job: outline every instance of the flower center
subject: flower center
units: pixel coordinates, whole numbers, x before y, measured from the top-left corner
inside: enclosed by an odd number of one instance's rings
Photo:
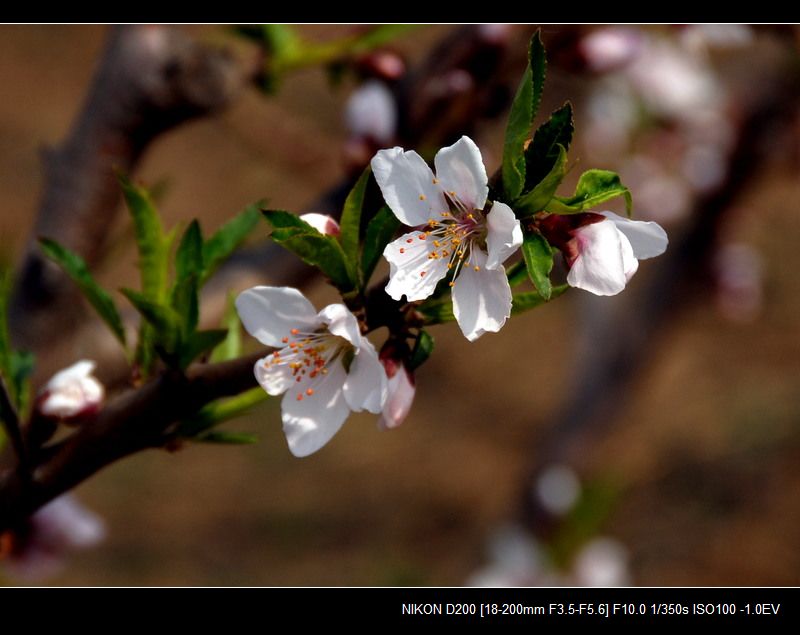
[[[430,218],[424,230],[417,234],[417,239],[429,242],[428,260],[447,260],[447,268],[453,272],[449,284],[452,288],[462,266],[472,266],[475,271],[480,271],[480,266],[472,264],[473,249],[478,248],[485,249],[487,232],[485,215],[483,211],[471,208],[460,201],[455,192],[446,192],[450,209],[440,212],[439,218]],[[427,271],[421,271],[419,275],[424,276]],[[406,241],[413,242],[413,238]],[[400,252],[405,252],[401,247]]]
[[[332,334],[324,327],[312,332],[305,332],[297,328],[292,328],[289,336],[283,337],[282,341],[286,346],[270,355],[264,362],[264,368],[270,368],[281,366],[288,367],[299,388],[303,387],[303,382],[309,383],[320,376],[328,375],[330,365],[341,358],[342,362],[353,350],[352,344],[343,338]],[[297,393],[297,400],[301,401],[306,397],[314,396],[314,388],[309,386]]]

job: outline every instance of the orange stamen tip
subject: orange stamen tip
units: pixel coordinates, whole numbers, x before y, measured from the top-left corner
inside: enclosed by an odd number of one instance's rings
[[[288,337],[283,337],[282,340],[283,343],[288,343],[289,339]]]
[[[312,388],[308,388],[306,391],[306,395],[311,396],[314,394],[314,390]]]
[[[421,277],[424,277],[426,275],[426,271],[421,271],[420,274]]]
[[[292,335],[297,335],[299,333],[299,329],[295,328],[294,328],[290,331]]]
[[[405,253],[405,248],[400,248],[399,251],[401,254]]]
[[[449,282],[449,286],[451,287],[454,287],[455,286],[455,282],[451,282],[453,281]]]
[[[417,237],[421,240],[425,240],[427,237],[428,236],[424,233],[422,233]]]
[[[410,238],[405,241],[410,244],[411,243],[413,242],[413,239]]]
[[[297,401],[302,401],[304,397],[303,396],[301,393],[297,395]]]

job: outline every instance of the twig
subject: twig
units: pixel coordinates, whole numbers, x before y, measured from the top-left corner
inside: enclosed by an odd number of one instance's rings
[[[0,375],[0,416],[5,430],[10,440],[17,459],[17,470],[23,479],[27,479],[29,474],[28,467],[28,459],[25,445],[20,426],[18,414],[9,396],[4,380]]]
[[[174,423],[195,414],[203,406],[219,398],[237,394],[256,385],[253,373],[253,364],[266,353],[261,352],[228,362],[200,365],[190,368],[186,375],[167,371],[141,388],[128,390],[114,398],[97,414],[83,422],[73,434],[58,443],[45,447],[31,465],[31,477],[27,484],[15,470],[0,476],[0,532],[11,527],[44,504],[78,484],[104,467],[119,459],[144,449],[161,447],[170,439],[169,433]]]

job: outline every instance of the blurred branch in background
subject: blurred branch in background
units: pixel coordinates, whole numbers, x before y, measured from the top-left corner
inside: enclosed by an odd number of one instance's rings
[[[709,289],[713,284],[712,267],[722,233],[742,196],[753,192],[775,152],[774,140],[795,135],[800,96],[796,46],[791,29],[775,29],[774,34],[782,45],[781,57],[769,73],[762,73],[758,79],[758,90],[740,90],[730,116],[734,123],[735,134],[723,173],[724,177],[716,186],[696,196],[682,224],[671,232],[670,246],[665,255],[653,264],[649,275],[622,297],[611,301],[581,294],[577,307],[581,329],[569,367],[573,369],[564,401],[532,450],[533,457],[521,493],[520,521],[537,540],[546,544],[555,539],[569,518],[547,498],[545,479],[553,475],[553,466],[566,466],[591,479],[585,470],[593,448],[618,420],[631,394],[630,387],[670,336],[670,325],[676,322],[676,315],[692,303],[709,297]],[[568,477],[554,484],[555,489],[569,489]]]

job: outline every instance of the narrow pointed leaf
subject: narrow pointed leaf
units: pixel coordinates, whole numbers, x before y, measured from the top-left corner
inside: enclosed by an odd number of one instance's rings
[[[227,333],[225,340],[218,346],[214,350],[209,361],[216,362],[225,361],[236,358],[241,354],[242,344],[241,325],[235,305],[235,295],[229,294],[225,313],[222,320],[222,327],[226,329]]]
[[[400,225],[400,222],[389,208],[384,205],[370,221],[366,229],[362,257],[362,268],[364,285],[368,282],[387,244],[391,241]]]
[[[515,201],[514,209],[518,217],[523,218],[540,212],[548,205],[566,175],[567,154],[563,146],[557,144],[558,155],[550,171],[532,190]]]
[[[202,233],[198,220],[193,220],[184,233],[175,255],[176,281],[180,282],[192,276],[199,276],[203,269],[203,240]]]
[[[284,211],[267,210],[263,212],[266,219],[273,227],[271,236],[274,241],[296,254],[308,264],[316,267],[322,271],[340,291],[345,292],[352,290],[354,286],[342,247],[335,238],[322,234],[295,215]]]
[[[530,42],[528,64],[512,104],[506,129],[502,166],[502,182],[507,200],[516,199],[522,191],[525,183],[525,165],[524,146],[529,137],[532,123],[536,116],[541,99],[546,71],[546,56],[540,33],[538,30]]]
[[[149,195],[145,189],[134,184],[121,175],[119,178],[127,206],[133,220],[135,235],[139,256],[139,265],[144,296],[155,302],[162,302],[166,300],[169,263],[169,255],[170,239],[164,233],[159,215]]]
[[[546,302],[551,298],[552,284],[549,277],[553,266],[553,250],[545,238],[536,231],[525,235],[523,240],[522,251],[527,270],[530,278],[536,288]]]
[[[260,216],[260,202],[249,206],[217,230],[204,244],[202,249],[203,255],[203,273],[201,279],[201,286],[219,267],[244,241],[258,224]]]
[[[161,346],[169,353],[176,352],[180,339],[180,317],[175,310],[170,307],[155,303],[143,294],[130,289],[122,289],[121,291],[146,321],[154,329],[154,341]]]
[[[517,315],[529,310],[537,307],[548,302],[536,291],[526,292],[517,293],[512,296],[512,303],[511,316]],[[563,294],[569,287],[566,283],[552,288],[550,299],[555,298]]]
[[[210,431],[193,438],[198,442],[219,444],[232,445],[249,445],[258,443],[259,439],[256,435],[250,433],[221,431]]]
[[[340,242],[354,278],[359,278],[358,271],[360,267],[359,257],[361,217],[366,189],[371,175],[371,171],[368,165],[348,195],[343,208],[340,223]]]
[[[117,308],[112,298],[95,280],[89,271],[85,261],[77,254],[50,239],[42,238],[39,242],[43,253],[61,267],[78,286],[83,294],[117,339],[125,346],[126,340],[124,326]]]
[[[409,371],[413,371],[425,363],[433,351],[434,345],[434,339],[425,330],[420,330],[409,360]]]
[[[581,176],[572,197],[555,197],[551,199],[546,208],[547,211],[558,214],[573,214],[588,210],[604,202],[621,196],[625,198],[627,215],[631,216],[632,198],[629,189],[622,184],[618,174],[610,171],[594,169],[584,172]]]
[[[569,148],[574,132],[572,105],[568,102],[552,114],[549,120],[539,127],[525,153],[526,167],[525,190],[529,191],[538,185],[552,170],[561,153],[560,145],[566,153]]]

